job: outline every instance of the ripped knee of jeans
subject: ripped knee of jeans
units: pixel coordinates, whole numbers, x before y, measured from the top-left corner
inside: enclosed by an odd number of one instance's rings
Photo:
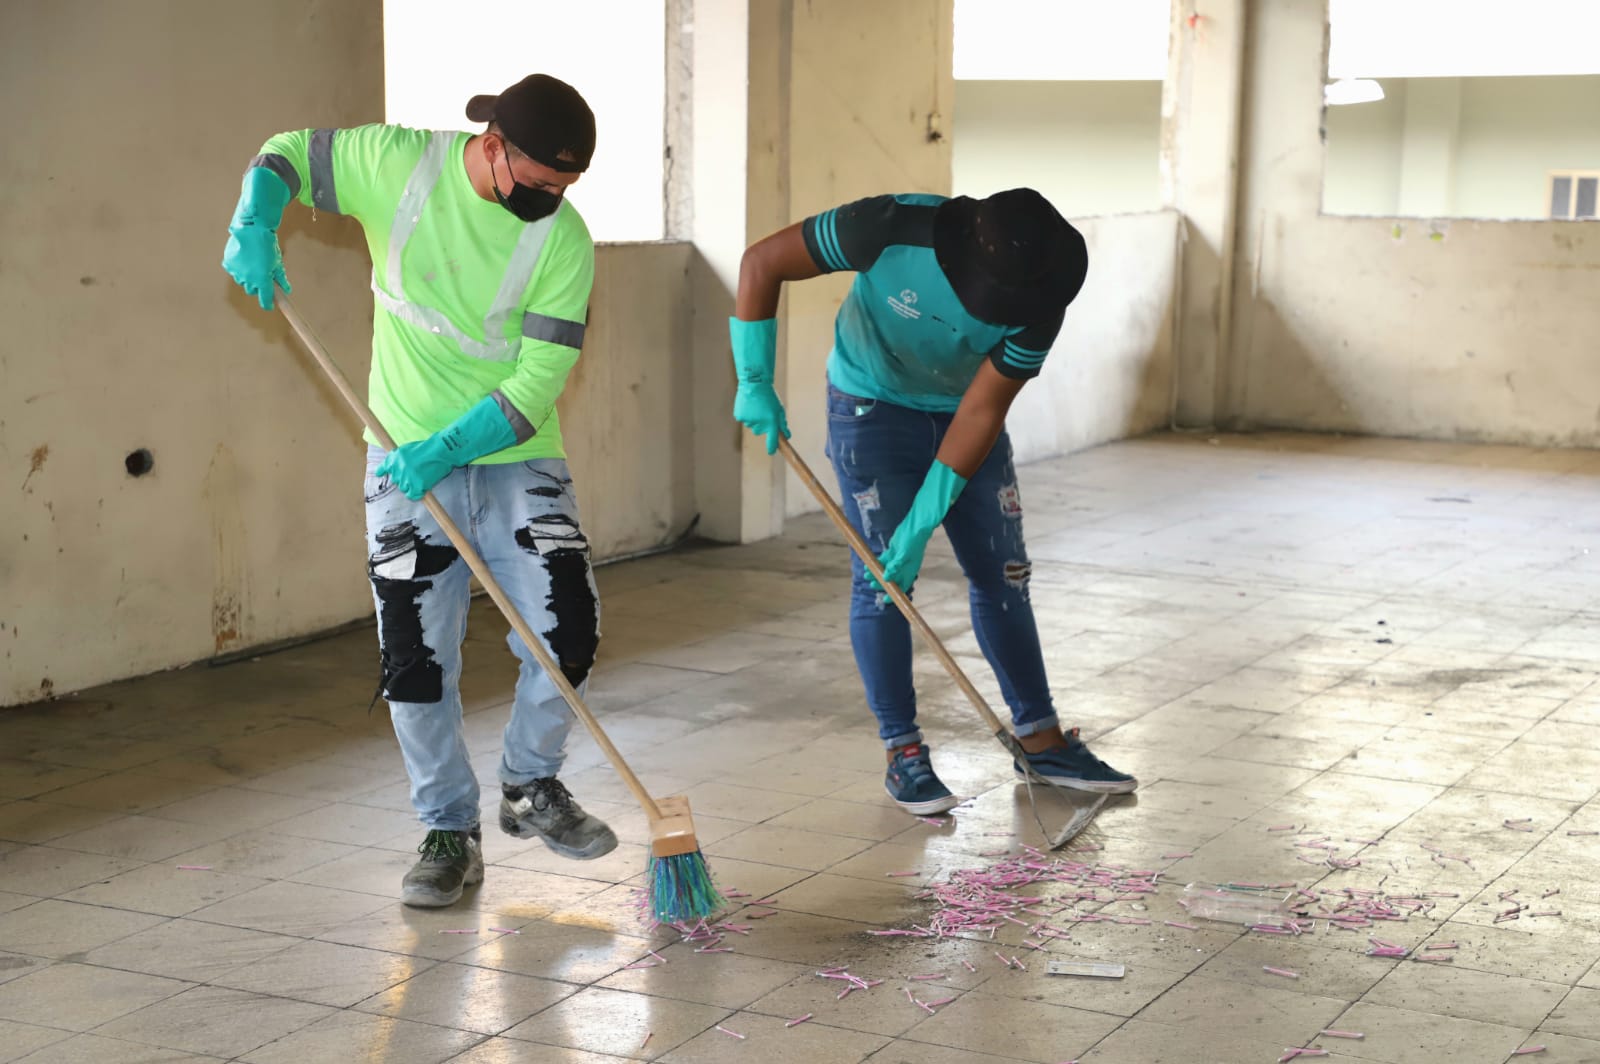
[[[427,644],[422,621],[422,596],[435,585],[429,578],[445,571],[459,557],[453,547],[432,544],[419,533],[416,522],[408,521],[383,528],[376,536],[377,544],[368,561],[369,575],[378,604],[382,676],[380,689],[388,700],[429,705],[443,700],[443,670],[432,647]]]
[[[541,635],[555,657],[564,677],[575,687],[586,680],[596,661],[599,638],[598,600],[591,579],[589,546],[575,518],[561,514],[550,514],[533,519],[515,533],[515,539],[523,550],[540,558],[549,576],[549,589],[546,604],[552,623]]]
[[[881,499],[878,483],[875,481],[864,490],[851,493],[860,517],[862,538],[881,552],[886,547],[873,545],[874,531],[874,518],[881,509]]]

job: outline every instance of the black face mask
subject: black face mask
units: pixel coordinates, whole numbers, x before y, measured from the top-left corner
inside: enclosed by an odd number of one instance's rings
[[[510,169],[508,159],[507,169],[512,178],[513,189],[509,196],[502,194],[498,186],[497,175],[493,175],[493,167],[491,163],[494,194],[500,205],[524,222],[532,223],[547,217],[558,209],[562,201],[562,195],[519,183]]]

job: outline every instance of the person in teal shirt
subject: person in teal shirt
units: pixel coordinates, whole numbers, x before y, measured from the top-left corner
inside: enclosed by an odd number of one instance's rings
[[[593,241],[565,192],[588,167],[595,145],[594,115],[575,88],[547,75],[531,75],[499,94],[472,97],[465,116],[488,125],[482,133],[416,130],[390,124],[284,132],[270,138],[247,167],[222,266],[265,309],[272,308],[275,284],[290,290],[275,231],[290,200],[359,221],[371,252],[374,328],[368,402],[398,445],[386,454],[369,434],[365,482],[369,576],[377,609],[384,693],[410,781],[412,802],[427,832],[400,887],[403,904],[447,907],[483,877],[479,789],[464,735],[459,681],[470,596],[469,571],[421,500],[430,490],[467,535],[570,682],[583,690],[599,641],[599,604],[555,405],[581,349],[594,269]],[[573,714],[528,648],[514,632],[507,639],[521,666],[499,766],[501,830],[520,838],[537,838],[565,857],[592,860],[616,848],[615,833],[576,802],[559,778]]]
[[[782,284],[842,270],[857,274],[836,318],[834,341],[827,365],[828,448],[848,518],[880,557],[887,578],[910,594],[934,529],[943,526],[969,583],[970,608],[979,645],[996,673],[1029,767],[1057,786],[1107,793],[1131,793],[1138,781],[1096,758],[1074,729],[1063,731],[1053,705],[1029,594],[1031,568],[1022,534],[1022,506],[1004,417],[1024,384],[1041,372],[1065,315],[1087,276],[1087,249],[1081,234],[1034,190],[1019,187],[980,200],[923,194],[880,195],[839,206],[781,230],[750,247],[743,257],[731,336],[738,379],[734,416],[775,451],[779,437],[789,436],[785,412],[773,386],[777,309]],[[946,811],[959,801],[937,777],[917,722],[910,628],[858,559],[854,557],[849,626],[855,656],[887,756],[886,793],[915,815]]]

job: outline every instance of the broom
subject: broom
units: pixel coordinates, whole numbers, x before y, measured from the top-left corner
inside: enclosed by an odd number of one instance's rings
[[[427,509],[515,631],[535,657],[575,714],[579,717],[643,809],[649,821],[651,837],[646,904],[653,917],[664,922],[692,921],[708,917],[728,904],[717,890],[696,838],[687,799],[678,795],[655,800],[650,796],[568,680],[436,497],[430,492],[423,498]],[[387,451],[396,448],[392,437],[356,392],[280,286],[276,302],[297,336],[351,409]]]
[[[1039,815],[1033,803],[1032,786],[1035,782],[1056,789],[1032,768],[1019,741],[1001,721],[901,588],[885,579],[885,573],[876,555],[849,521],[833,498],[786,439],[780,437],[778,446],[794,472],[817,500],[865,566],[926,643],[1005,749],[1010,753],[1023,772],[1036,819]],[[1051,849],[1059,849],[1086,829],[1108,800],[1108,795],[1100,794],[1087,806],[1080,807],[1072,802],[1073,813],[1064,828],[1053,836],[1040,822],[1040,832],[1050,839]]]

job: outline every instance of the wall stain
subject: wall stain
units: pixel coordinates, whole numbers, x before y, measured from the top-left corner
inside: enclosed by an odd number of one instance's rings
[[[30,453],[30,466],[29,471],[22,484],[22,489],[27,489],[29,483],[34,475],[42,470],[49,456],[49,446],[45,444],[37,447]]]
[[[246,531],[237,488],[238,478],[236,460],[225,444],[218,444],[203,484],[203,496],[207,501],[212,527],[211,541],[213,566],[211,620],[215,652],[220,653],[244,642],[248,594],[245,566],[246,551]]]

